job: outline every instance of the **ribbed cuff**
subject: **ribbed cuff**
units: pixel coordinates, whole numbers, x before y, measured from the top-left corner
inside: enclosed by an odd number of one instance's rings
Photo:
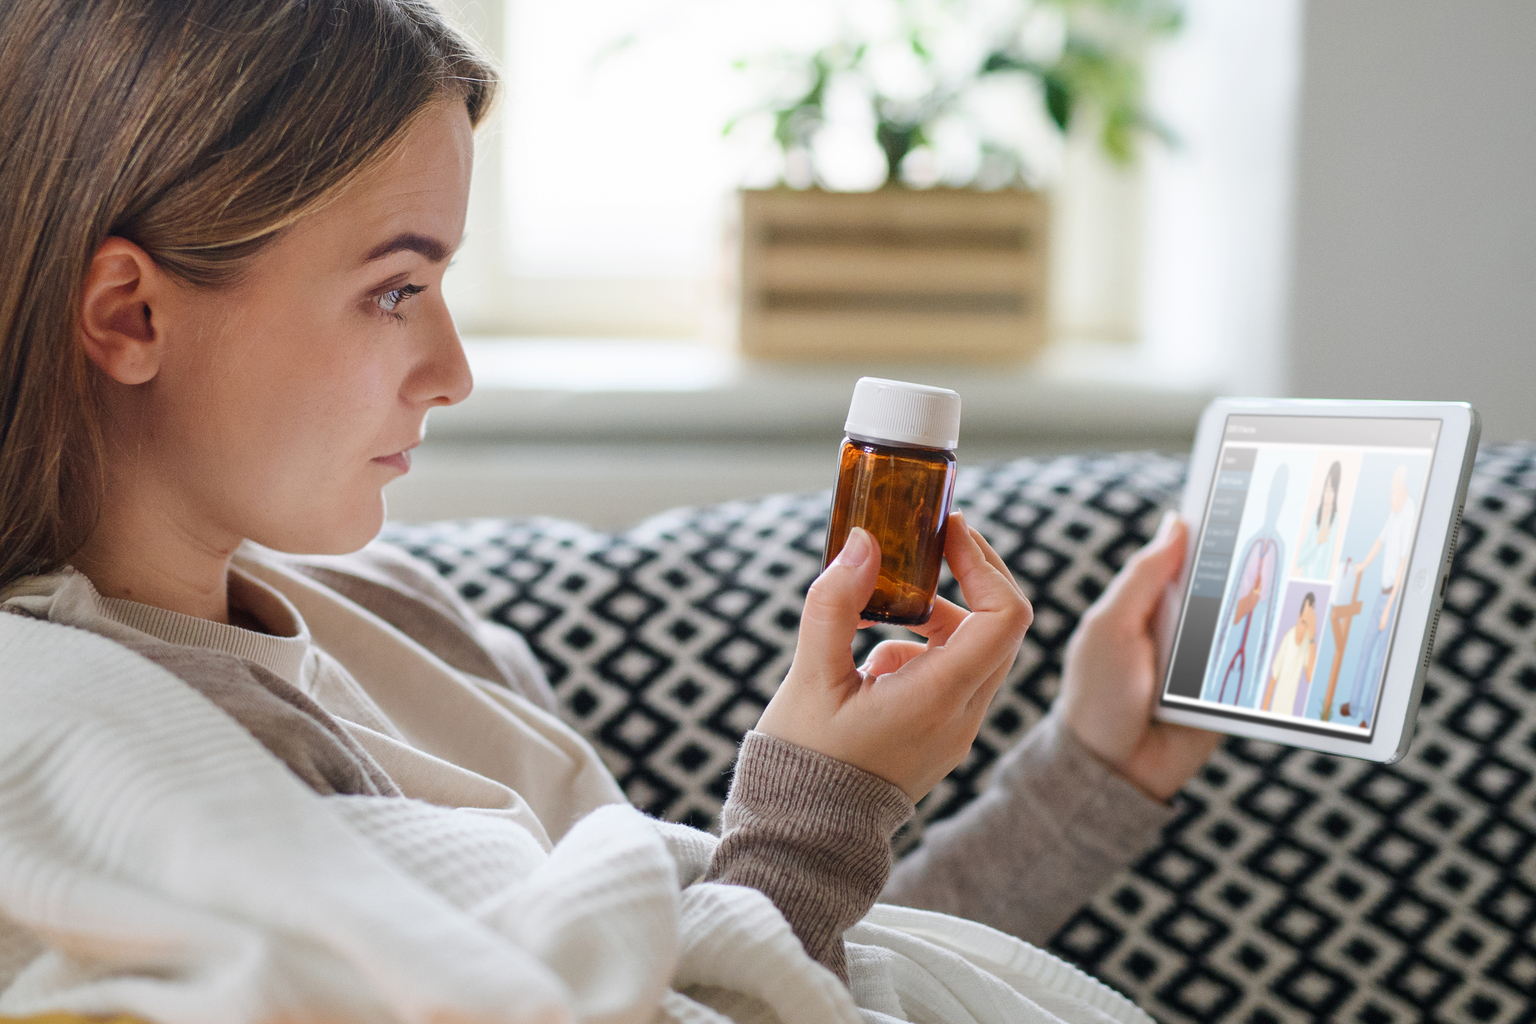
[[[867,772],[817,752],[755,731],[748,733],[741,746],[730,794],[722,813],[722,839],[711,864],[708,880],[751,886],[771,897],[810,955],[847,980],[842,933],[866,914],[886,882],[892,864],[890,838],[914,813],[914,805],[899,788]]]
[[[724,827],[729,828],[731,811],[799,818],[804,824],[850,837],[883,835],[885,842],[914,814],[914,805],[899,787],[843,761],[754,730],[747,733],[741,746],[730,793],[731,802],[723,813]]]

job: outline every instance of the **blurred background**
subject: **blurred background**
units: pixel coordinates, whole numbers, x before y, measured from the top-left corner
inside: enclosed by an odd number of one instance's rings
[[[445,284],[477,377],[476,393],[460,406],[435,412],[411,473],[388,490],[394,519],[550,514],[616,527],[667,507],[828,486],[853,380],[870,373],[954,387],[964,398],[961,463],[1067,451],[1188,448],[1199,411],[1216,394],[1471,400],[1483,414],[1485,441],[1536,437],[1536,404],[1527,397],[1536,366],[1536,61],[1536,3],[1507,0],[774,0],[440,0],[505,69],[505,91],[480,137],[467,238]]]

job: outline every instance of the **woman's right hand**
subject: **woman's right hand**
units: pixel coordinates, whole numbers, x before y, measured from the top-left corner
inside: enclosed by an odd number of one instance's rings
[[[855,528],[836,559],[811,586],[801,620],[797,647],[791,669],[756,726],[759,731],[848,763],[898,786],[915,803],[966,757],[991,701],[1010,669],[1034,613],[999,555],[955,512],[948,523],[944,555],[971,610],[938,598],[928,623],[911,629],[927,641],[886,641],[876,646],[863,666],[855,666],[851,649],[862,611],[873,593],[881,560],[877,544],[867,532]]]

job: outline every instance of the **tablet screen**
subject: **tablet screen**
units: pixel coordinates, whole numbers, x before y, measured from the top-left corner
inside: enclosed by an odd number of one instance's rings
[[[1231,414],[1227,420],[1162,700],[1166,704],[1369,741],[1414,545],[1441,420]]]

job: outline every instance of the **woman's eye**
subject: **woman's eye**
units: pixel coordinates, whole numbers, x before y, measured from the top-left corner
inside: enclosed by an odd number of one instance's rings
[[[387,291],[377,297],[375,301],[381,310],[398,318],[397,307],[411,297],[426,290],[425,286],[407,284],[398,288]]]

